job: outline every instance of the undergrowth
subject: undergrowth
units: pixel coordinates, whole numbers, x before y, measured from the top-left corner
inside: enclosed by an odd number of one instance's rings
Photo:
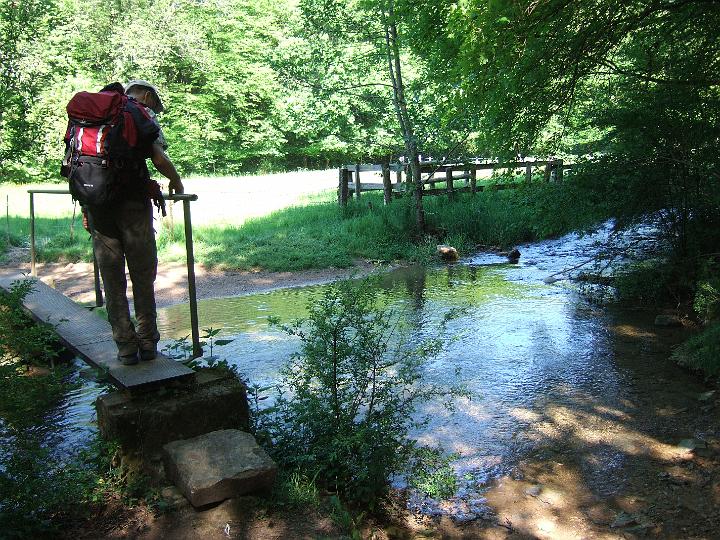
[[[295,491],[305,498],[315,498],[315,492],[310,483],[327,493],[335,494],[341,503],[372,511],[387,492],[391,475],[407,473],[418,477],[418,481],[409,483],[432,496],[448,497],[456,490],[454,475],[436,449],[420,447],[408,435],[410,430],[425,425],[427,417],[416,414],[419,404],[435,400],[451,409],[458,398],[468,394],[458,385],[442,386],[423,380],[424,366],[441,351],[450,337],[446,336],[445,325],[462,310],[450,310],[442,322],[436,337],[417,342],[409,339],[402,315],[382,305],[376,289],[366,281],[342,282],[329,286],[323,296],[308,307],[308,317],[282,326],[277,319],[272,322],[300,340],[300,349],[282,370],[277,392],[273,388],[257,389],[268,393],[270,405],[261,408],[251,388],[256,436],[301,489]]]
[[[123,497],[128,504],[147,495],[142,476],[128,473],[120,462],[117,446],[98,439],[89,447],[71,454],[58,455],[56,448],[59,438],[53,418],[53,412],[79,384],[72,376],[72,368],[66,365],[55,366],[58,350],[57,339],[51,327],[34,324],[21,308],[22,299],[33,289],[32,280],[15,282],[8,294],[0,294],[0,539],[53,538],[70,523],[86,516],[109,497]]]
[[[699,334],[690,338],[680,346],[673,353],[672,358],[681,365],[687,366],[691,369],[699,371],[710,377],[720,377],[720,323],[717,322],[708,326]]]

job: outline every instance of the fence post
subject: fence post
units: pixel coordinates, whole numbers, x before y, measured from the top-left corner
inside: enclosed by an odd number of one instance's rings
[[[344,166],[339,169],[339,204],[342,206],[347,206],[349,190],[348,181],[349,176],[349,172],[345,166]]]
[[[551,159],[547,161],[544,174],[544,182],[549,182],[550,178],[553,161]]]
[[[382,168],[383,185],[384,193],[384,204],[387,205],[391,203],[392,199],[392,188],[390,176],[390,171],[388,163],[383,163]]]
[[[37,277],[36,266],[36,250],[35,227],[34,197],[34,193],[29,193],[30,217],[30,232],[31,254],[31,274],[33,277]]]
[[[454,198],[454,191],[453,174],[453,170],[451,167],[446,170],[446,188],[448,195],[448,199],[453,200]]]
[[[530,162],[526,162],[526,172],[525,170],[526,178],[526,182],[529,183],[532,181],[532,165]]]
[[[556,178],[557,182],[562,182],[563,180],[563,175],[564,171],[563,168],[564,164],[564,160],[563,159],[560,159],[556,160],[556,168],[557,166]]]
[[[402,190],[402,167],[398,165],[398,169],[396,171],[396,186],[398,190]]]
[[[190,204],[190,199],[183,199],[184,222],[188,281],[188,287],[190,306],[193,358],[201,357],[203,353],[199,337],[199,325],[197,307],[196,286],[195,279],[193,243]]]
[[[355,167],[355,193],[356,199],[359,199],[361,195],[361,191],[360,170],[360,164],[356,164]]]
[[[470,173],[471,175],[470,182],[472,195],[476,195],[475,194],[477,190],[477,169],[473,168]]]

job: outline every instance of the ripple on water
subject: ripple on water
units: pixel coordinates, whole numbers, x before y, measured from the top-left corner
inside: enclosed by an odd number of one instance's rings
[[[523,255],[518,264],[511,264],[494,254],[479,254],[462,263],[431,269],[415,267],[399,269],[376,277],[374,282],[390,305],[402,312],[410,327],[410,342],[417,342],[433,334],[435,326],[452,307],[465,306],[467,312],[449,324],[449,332],[458,338],[448,342],[444,351],[424,368],[427,379],[439,385],[465,384],[473,398],[458,400],[456,412],[451,413],[438,402],[426,403],[419,412],[430,415],[429,425],[412,435],[422,443],[442,446],[448,451],[461,454],[454,467],[462,481],[458,497],[449,502],[429,501],[416,494],[410,503],[428,513],[450,513],[459,518],[484,515],[488,510],[481,495],[494,480],[512,473],[521,460],[573,431],[576,418],[566,413],[571,407],[583,411],[596,398],[608,404],[622,399],[623,373],[616,368],[603,317],[563,282],[548,285],[543,281],[547,276],[579,264],[603,248],[612,232],[609,224],[593,235],[570,235],[557,240],[520,246]],[[298,341],[268,326],[267,315],[279,316],[285,322],[304,316],[307,303],[321,295],[326,285],[272,291],[255,295],[199,301],[200,328],[221,328],[223,337],[233,337],[233,342],[215,351],[238,367],[251,381],[264,385],[276,380],[281,366],[298,347]],[[57,424],[75,433],[64,444],[80,441],[93,430],[92,404],[97,391],[88,383],[89,389],[79,390],[57,413]],[[162,336],[179,338],[191,333],[187,306],[173,306],[159,310],[158,320]],[[603,467],[618,463],[609,453]]]

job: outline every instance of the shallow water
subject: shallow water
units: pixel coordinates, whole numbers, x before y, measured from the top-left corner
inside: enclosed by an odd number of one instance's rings
[[[33,427],[28,432],[45,447],[50,450],[50,455],[59,462],[65,462],[87,447],[95,438],[97,431],[96,417],[94,405],[96,399],[104,391],[101,384],[83,377],[88,370],[87,365],[77,358],[72,364],[68,382],[76,386],[46,413],[40,424]],[[7,456],[7,452],[14,452],[14,440],[11,431],[0,422],[0,462]]]
[[[519,246],[522,256],[517,265],[496,254],[479,254],[455,264],[429,269],[418,267],[403,268],[377,276],[374,282],[392,307],[398,309],[410,323],[413,341],[433,336],[438,322],[450,308],[466,306],[466,313],[451,322],[447,330],[452,337],[444,351],[424,368],[426,380],[449,386],[461,381],[470,390],[473,398],[459,400],[456,412],[449,412],[439,403],[427,403],[421,412],[430,414],[431,420],[425,429],[413,434],[421,443],[440,446],[461,456],[454,465],[462,481],[460,493],[466,504],[454,516],[471,518],[483,512],[482,492],[492,480],[511,473],[521,459],[533,452],[542,438],[549,404],[581,407],[601,397],[606,407],[626,398],[628,383],[625,371],[615,361],[612,344],[606,329],[608,316],[586,300],[571,282],[562,280],[547,284],[547,278],[583,262],[605,249],[610,233],[609,225],[596,233],[582,237],[574,234],[550,241]],[[222,328],[221,338],[233,338],[230,344],[216,349],[214,353],[236,365],[251,382],[263,385],[276,381],[279,369],[298,346],[297,341],[268,326],[267,317],[273,314],[288,322],[305,314],[305,306],[328,286],[319,285],[230,298],[199,301],[200,328]],[[55,412],[52,422],[65,437],[58,443],[76,447],[94,431],[92,402],[99,389],[89,382]],[[191,333],[187,306],[179,305],[159,310],[158,319],[161,334],[166,338],[180,338]],[[618,452],[596,455],[597,487],[603,491],[604,477],[620,466],[623,456]],[[447,511],[434,502],[419,499],[411,503],[429,513]],[[618,489],[617,478],[607,490]]]
[[[623,399],[624,374],[616,365],[606,328],[607,316],[578,292],[572,282],[561,280],[548,284],[546,278],[582,263],[604,249],[611,233],[609,226],[592,235],[580,236],[572,234],[556,240],[519,246],[522,256],[518,264],[510,264],[502,255],[483,253],[455,264],[429,269],[418,267],[402,268],[377,277],[375,282],[392,307],[402,311],[412,327],[413,341],[431,336],[443,315],[452,307],[467,306],[467,313],[449,324],[449,334],[455,337],[441,354],[425,367],[426,380],[449,386],[460,381],[473,393],[470,400],[461,399],[455,412],[449,412],[439,403],[428,403],[422,411],[431,415],[430,425],[414,435],[421,443],[440,446],[461,456],[454,466],[463,479],[462,494],[480,494],[490,481],[511,472],[518,461],[531,452],[540,438],[537,428],[550,404],[579,404],[601,395],[606,405]],[[323,285],[199,302],[201,327],[223,328],[223,336],[233,336],[234,342],[214,352],[234,364],[253,382],[264,384],[274,381],[282,364],[297,347],[298,342],[267,326],[267,315],[272,314],[286,321],[303,316],[306,303],[323,292]],[[182,337],[190,332],[187,306],[174,306],[160,311],[159,322],[164,336]],[[616,467],[619,455],[607,455],[599,469]],[[434,510],[424,501],[424,511]]]

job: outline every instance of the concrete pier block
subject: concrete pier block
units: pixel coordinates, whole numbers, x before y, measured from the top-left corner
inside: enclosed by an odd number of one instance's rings
[[[230,373],[216,370],[201,370],[197,372],[195,384],[183,387],[158,389],[143,395],[132,395],[122,392],[114,392],[101,396],[96,403],[98,423],[101,433],[106,439],[117,440],[125,451],[138,452],[144,456],[159,454],[166,443],[180,439],[186,439],[210,432],[225,429],[248,430],[249,412],[245,385]]]

